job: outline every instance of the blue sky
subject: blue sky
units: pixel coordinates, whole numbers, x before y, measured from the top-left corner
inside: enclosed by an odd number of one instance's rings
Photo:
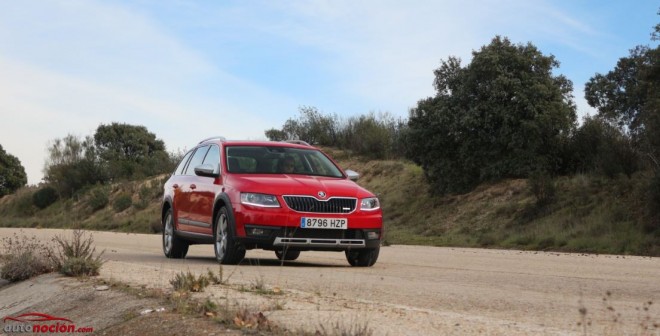
[[[348,116],[384,111],[404,118],[418,100],[433,95],[433,70],[448,56],[459,56],[467,65],[473,51],[487,44],[496,35],[506,36],[516,43],[534,43],[545,55],[553,54],[562,65],[555,71],[573,80],[579,115],[594,113],[583,99],[584,83],[596,73],[607,73],[634,45],[649,44],[652,27],[660,21],[658,1],[557,0],[389,1],[385,0],[235,1],[180,1],[176,0],[78,1],[21,0],[1,2],[0,19],[0,145],[21,160],[31,185],[41,181],[48,142],[67,135],[90,136],[100,124],[115,122],[143,125],[165,142],[169,151],[191,148],[198,140],[215,134],[237,139],[262,139],[265,128],[280,127],[287,118],[297,116],[299,106],[313,106],[326,113]]]

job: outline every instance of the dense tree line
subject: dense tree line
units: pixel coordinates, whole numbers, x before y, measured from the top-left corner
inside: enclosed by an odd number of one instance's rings
[[[435,96],[422,99],[411,111],[407,121],[384,115],[367,114],[342,120],[335,115],[324,114],[312,107],[301,107],[299,117],[288,119],[281,129],[266,130],[266,136],[272,140],[301,139],[314,144],[344,148],[376,158],[407,157],[422,166],[433,192],[437,194],[466,192],[481,183],[506,178],[550,177],[563,174],[588,173],[610,177],[629,176],[640,170],[654,170],[656,177],[650,187],[651,209],[660,209],[660,47],[639,46],[632,48],[629,56],[621,58],[614,69],[606,74],[596,74],[584,85],[587,102],[598,111],[597,115],[585,117],[578,125],[572,94],[574,84],[564,76],[552,74],[560,63],[551,55],[545,55],[532,44],[514,44],[506,38],[497,36],[489,44],[474,52],[470,64],[462,65],[460,59],[453,57],[443,60],[434,73]],[[654,27],[653,41],[660,39],[660,24]],[[660,210],[656,210],[658,221],[660,228]]]
[[[350,150],[358,154],[377,159],[402,157],[405,155],[404,138],[407,127],[406,121],[394,117],[386,113],[378,115],[373,113],[341,119],[336,115],[328,115],[324,114],[314,107],[300,107],[298,118],[289,118],[280,129],[270,129],[265,131],[266,137],[272,141],[293,140],[302,140],[314,145],[327,146]]]
[[[421,100],[411,112],[409,123],[410,158],[422,166],[435,192],[440,193],[468,191],[479,183],[511,177],[528,177],[540,174],[550,175],[580,173],[597,173],[612,177],[622,174],[629,176],[640,169],[650,166],[658,169],[660,118],[658,112],[658,47],[638,46],[631,50],[630,56],[621,58],[614,70],[604,75],[598,73],[586,83],[585,92],[587,102],[598,110],[597,116],[587,116],[578,127],[576,121],[571,82],[562,76],[553,76],[551,71],[560,64],[551,56],[546,56],[530,43],[523,45],[515,45],[505,38],[496,37],[490,44],[474,52],[472,62],[463,68],[460,60],[452,57],[442,63],[435,73],[436,96]],[[655,39],[660,34],[656,25]]]
[[[121,180],[141,178],[171,171],[177,162],[177,158],[166,151],[164,143],[143,126],[115,123],[108,125],[100,125],[94,135],[83,138],[71,135],[53,140],[48,149],[48,155],[44,170],[44,181],[55,188],[63,197],[68,197],[87,186]]]

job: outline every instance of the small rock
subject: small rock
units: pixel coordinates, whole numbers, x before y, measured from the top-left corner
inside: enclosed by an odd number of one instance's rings
[[[98,291],[105,291],[109,290],[109,286],[105,285],[103,285],[95,287],[95,290]]]
[[[146,315],[151,313],[155,310],[151,309],[146,309],[142,311],[141,310],[140,315]]]

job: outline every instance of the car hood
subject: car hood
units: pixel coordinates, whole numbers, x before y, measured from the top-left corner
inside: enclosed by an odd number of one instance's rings
[[[336,197],[340,196],[362,198],[369,197],[373,197],[374,195],[351,180],[346,179],[314,176],[290,174],[279,174],[277,175],[235,175],[230,178],[232,186],[242,192],[253,192],[277,195],[310,195],[319,198],[318,193],[323,191],[326,195],[325,198]]]

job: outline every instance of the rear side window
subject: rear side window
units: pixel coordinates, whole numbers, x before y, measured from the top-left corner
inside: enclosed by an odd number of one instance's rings
[[[189,159],[192,154],[192,151],[191,151],[187,153],[186,154],[181,161],[177,167],[174,174],[176,175],[180,175],[183,174],[183,173],[185,166]]]
[[[184,175],[195,175],[194,170],[194,168],[202,164],[203,161],[206,154],[207,153],[210,146],[207,146],[209,145],[198,148],[193,155],[186,169],[186,171]]]

